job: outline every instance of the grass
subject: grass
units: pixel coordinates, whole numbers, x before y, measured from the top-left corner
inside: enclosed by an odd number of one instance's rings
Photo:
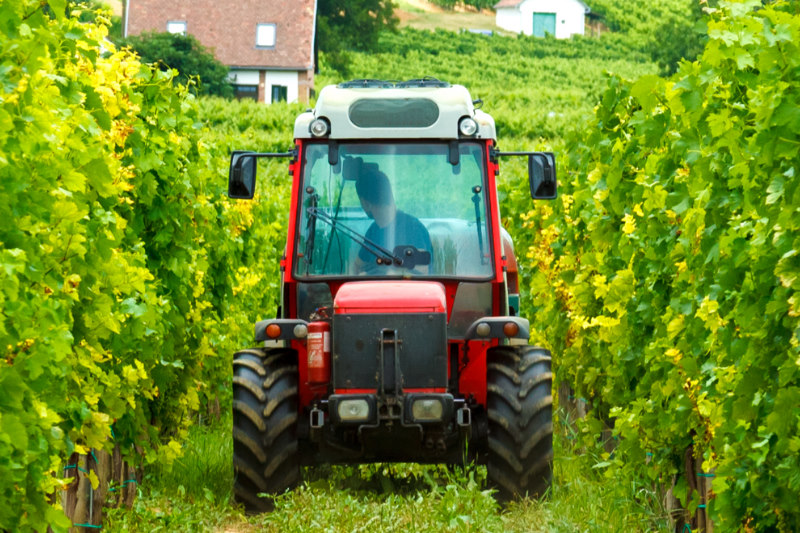
[[[228,422],[214,426],[193,428],[184,450],[184,457],[170,466],[158,466],[148,470],[133,509],[109,510],[104,531],[149,532],[153,531],[282,532],[324,531],[329,532],[405,532],[409,531],[480,532],[636,532],[669,531],[669,524],[659,498],[652,488],[634,482],[607,478],[600,468],[594,468],[601,460],[599,456],[574,449],[572,436],[563,432],[556,437],[555,481],[551,493],[543,500],[522,500],[501,509],[485,485],[485,467],[450,470],[444,467],[409,464],[393,464],[323,467],[305,472],[308,480],[300,488],[278,497],[275,512],[247,517],[231,501],[232,472],[231,465],[232,444]]]

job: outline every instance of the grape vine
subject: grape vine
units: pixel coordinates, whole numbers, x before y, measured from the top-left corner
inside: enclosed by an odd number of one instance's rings
[[[588,423],[596,436],[600,418],[610,417],[619,440],[616,453],[607,460],[609,476],[640,475],[665,484],[676,475],[675,494],[690,511],[705,503],[718,530],[798,530],[800,521],[796,503],[800,489],[800,304],[797,172],[800,168],[800,102],[795,88],[800,81],[800,18],[794,3],[725,2],[709,16],[709,43],[697,62],[685,62],[670,80],[648,75],[631,82],[612,77],[584,137],[570,137],[565,192],[555,210],[543,206],[523,217],[533,267],[530,302],[545,325],[540,336],[561,355],[557,372],[593,405],[597,422]],[[702,475],[712,479],[710,497],[692,492],[693,481],[683,475],[684,450],[702,460]]]

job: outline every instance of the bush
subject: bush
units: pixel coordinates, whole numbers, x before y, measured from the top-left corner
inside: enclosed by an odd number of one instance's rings
[[[214,95],[229,98],[233,97],[233,88],[228,80],[228,68],[220,62],[192,35],[150,32],[141,35],[129,37],[120,41],[120,46],[128,46],[138,54],[143,62],[157,64],[162,70],[175,69],[180,73],[175,79],[180,83],[189,85],[192,92],[203,95]]]

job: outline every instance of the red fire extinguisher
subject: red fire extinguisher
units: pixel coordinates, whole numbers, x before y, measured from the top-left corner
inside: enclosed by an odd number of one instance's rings
[[[330,323],[322,321],[316,321],[308,324],[307,344],[308,370],[308,382],[311,384],[327,384],[330,380],[331,340],[330,327]]]

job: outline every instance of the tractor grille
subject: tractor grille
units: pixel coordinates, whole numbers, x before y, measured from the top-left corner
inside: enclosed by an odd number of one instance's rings
[[[382,389],[386,392],[403,389],[428,388],[445,388],[447,384],[447,342],[445,313],[410,313],[406,314],[336,314],[333,319],[333,380],[335,389]]]

